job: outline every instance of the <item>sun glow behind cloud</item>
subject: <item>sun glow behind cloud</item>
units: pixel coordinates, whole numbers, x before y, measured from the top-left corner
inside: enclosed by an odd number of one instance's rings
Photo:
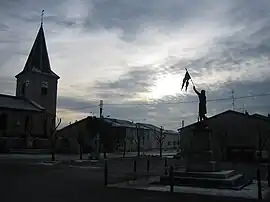
[[[253,52],[245,55],[251,44],[255,49],[263,38],[266,46],[262,47],[267,51],[267,44],[269,32],[266,28],[258,38],[255,32],[259,31],[265,26],[269,25],[268,18],[256,23],[252,17],[247,23],[245,17],[234,19],[235,13],[247,12],[246,7],[252,7],[247,4],[239,3],[240,7],[236,7],[237,1],[202,1],[188,0],[180,2],[176,0],[163,1],[157,0],[154,4],[149,1],[135,1],[127,3],[121,0],[112,3],[106,0],[95,1],[79,0],[59,1],[56,6],[54,1],[50,0],[35,4],[33,0],[27,0],[28,4],[20,7],[20,1],[16,1],[13,7],[5,10],[14,13],[8,18],[2,15],[6,11],[0,7],[0,15],[8,26],[4,32],[0,32],[0,37],[13,43],[0,43],[0,49],[1,75],[12,77],[22,69],[38,29],[40,16],[39,9],[45,5],[44,27],[52,69],[60,75],[58,95],[72,99],[75,104],[77,98],[86,102],[83,106],[92,101],[98,102],[102,98],[106,103],[153,102],[168,99],[188,99],[190,94],[194,95],[191,82],[187,93],[180,89],[185,72],[184,68],[189,62],[194,65],[187,66],[195,83],[200,89],[204,88],[211,92],[224,91],[224,83],[261,81],[269,79],[268,59],[259,57],[260,47]],[[164,112],[160,107],[142,116],[149,118],[149,114],[156,115],[150,118],[157,121],[160,116],[168,116],[169,121],[178,121],[180,115],[173,109],[177,119],[173,120],[172,113],[166,114],[168,110],[164,104]],[[82,115],[72,111],[62,110],[60,116],[68,120],[80,119]],[[125,113],[129,110],[120,108],[110,115],[115,116],[122,114],[122,119],[131,114],[138,115],[138,110],[134,113]],[[229,59],[224,55],[224,51],[236,53],[235,58]],[[128,73],[139,69],[147,70],[134,76]],[[99,82],[115,85],[106,85],[102,88],[96,87]],[[261,15],[261,11],[256,13],[256,7],[252,8],[257,16]],[[59,102],[59,109],[64,108],[63,102]],[[1,89],[1,92],[14,92],[11,90]],[[258,2],[261,8],[267,8]],[[221,44],[219,39],[225,39]],[[70,104],[70,109],[75,108]],[[144,107],[143,112],[148,112]],[[26,10],[23,13],[17,11]],[[237,60],[238,64],[232,61]],[[183,5],[187,3],[187,8]],[[159,118],[164,121],[164,117]]]
[[[181,91],[181,79],[178,75],[168,74],[167,75],[163,75],[158,78],[153,87],[151,87],[148,97],[151,99],[160,99],[164,97],[165,96],[175,96],[178,94],[184,95],[183,91]]]

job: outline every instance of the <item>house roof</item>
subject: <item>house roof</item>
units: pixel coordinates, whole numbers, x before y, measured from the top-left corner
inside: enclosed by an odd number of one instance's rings
[[[159,131],[160,131],[160,128],[152,124],[144,123],[137,123],[140,124],[142,126],[143,126],[148,129]]]
[[[166,134],[175,135],[179,135],[179,133],[175,131],[171,130],[164,130],[165,135]]]
[[[136,128],[136,123],[126,120],[117,119],[109,118],[104,118],[102,119],[113,126],[111,127],[121,127],[132,128]],[[92,117],[90,116],[89,116],[85,118],[75,122],[70,125],[68,125],[58,130],[58,132],[59,132],[66,129],[67,128],[74,126],[74,125],[84,121],[88,121],[87,120]],[[139,128],[142,129],[148,130],[152,128],[146,127],[146,125],[149,125],[154,126],[150,124],[147,124],[137,123],[137,127],[139,124]],[[95,118],[99,119],[101,118],[97,117]],[[159,130],[159,129],[157,126],[156,128]]]
[[[118,119],[108,118],[103,118],[103,120],[104,120],[108,123],[112,124],[113,127],[125,127],[132,128],[136,128],[136,126],[133,122],[125,120]]]
[[[31,72],[40,73],[55,77],[59,79],[60,77],[57,75],[51,70],[49,58],[47,50],[46,42],[44,33],[43,26],[41,25],[33,45],[25,65],[23,70],[17,75],[15,76],[17,77],[21,74],[27,72]]]
[[[270,122],[270,117],[264,116],[260,114],[256,114],[258,113],[254,114],[253,113],[252,117],[260,119],[266,121]]]
[[[40,112],[44,110],[44,108],[38,104],[33,101],[30,100],[23,97],[20,97],[8,95],[0,94],[0,109],[9,109],[22,110],[26,110]]]
[[[106,121],[111,124],[112,124],[113,127],[121,127],[132,128],[136,128],[136,125],[139,126],[140,129],[144,129],[148,130],[150,128],[145,127],[143,124],[139,123],[135,123],[131,121],[118,119],[108,118],[102,118]]]
[[[270,123],[269,118],[265,116],[257,114],[250,115],[248,114],[235,111],[231,110],[226,110],[228,111],[225,111],[221,113],[220,113],[208,118],[208,120],[210,120],[223,115],[230,114],[235,114],[241,116],[245,116],[243,117],[258,119],[266,121]],[[179,128],[178,131],[192,127],[198,124],[198,122],[191,124],[182,128]]]

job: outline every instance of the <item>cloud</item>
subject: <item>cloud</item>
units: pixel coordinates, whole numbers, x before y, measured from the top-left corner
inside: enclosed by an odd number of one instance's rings
[[[0,94],[5,94],[14,95],[14,93],[16,86],[15,79],[10,77],[2,76],[0,76]]]
[[[78,119],[89,114],[92,109],[98,114],[98,103],[100,99],[105,99],[104,111],[114,117],[125,118],[137,120],[145,120],[156,124],[174,128],[180,125],[181,119],[186,119],[186,124],[196,120],[197,112],[197,103],[180,103],[197,100],[190,86],[187,93],[180,90],[186,67],[189,71],[196,86],[207,90],[208,99],[231,96],[231,87],[235,90],[236,95],[254,94],[268,92],[270,71],[268,67],[269,43],[269,20],[268,12],[270,5],[267,1],[232,1],[196,0],[188,1],[180,0],[157,1],[91,0],[58,1],[57,6],[53,0],[38,3],[32,0],[25,1],[1,1],[0,6],[0,16],[2,20],[0,27],[0,66],[1,76],[11,78],[22,69],[34,40],[40,21],[41,8],[45,8],[44,26],[51,63],[53,70],[60,75],[58,106],[60,116],[65,117],[65,121]],[[209,115],[231,108],[232,104],[230,100],[222,102],[209,102]],[[262,97],[254,99],[236,100],[237,108],[241,108],[243,104],[251,106],[268,104],[269,97]],[[1,79],[1,92],[12,93],[12,80]],[[266,113],[268,109],[258,109],[261,113]],[[251,107],[251,111],[256,109]]]

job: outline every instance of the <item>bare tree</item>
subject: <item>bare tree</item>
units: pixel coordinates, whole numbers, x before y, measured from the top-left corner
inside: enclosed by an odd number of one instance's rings
[[[123,150],[123,154],[122,156],[124,159],[126,152],[127,146],[127,142],[131,141],[134,139],[132,138],[131,138],[126,135],[125,135],[124,139],[124,143],[123,148],[124,146]]]
[[[83,150],[84,141],[84,137],[82,132],[79,132],[78,134],[77,141],[79,145],[79,150],[80,150],[79,154],[80,152],[80,160],[82,160]]]
[[[124,158],[126,153],[127,139],[127,135],[125,134],[124,140],[123,151],[122,158]]]
[[[164,132],[164,129],[161,125],[160,130],[156,135],[155,137],[158,142],[159,148],[160,157],[162,157],[163,144],[166,136]]]
[[[136,126],[136,131],[135,138],[133,135],[133,139],[137,146],[137,155],[139,158],[140,154],[141,140],[143,135],[142,134],[140,130],[140,126],[139,124],[135,124]]]
[[[25,122],[24,131],[24,137],[23,135],[24,140],[24,144],[26,148],[28,148],[32,147],[31,137],[33,124],[33,120],[32,116],[28,115],[26,118]]]
[[[56,117],[52,118],[52,123],[51,127],[50,134],[49,138],[51,143],[51,153],[52,161],[55,161],[55,147],[57,138],[56,133],[56,132],[59,127],[61,123],[61,118],[57,118]]]

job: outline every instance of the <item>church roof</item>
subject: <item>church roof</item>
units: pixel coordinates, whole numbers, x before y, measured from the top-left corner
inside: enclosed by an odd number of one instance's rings
[[[44,108],[38,104],[33,101],[30,100],[23,97],[20,97],[8,95],[0,94],[0,109],[7,109],[20,110],[24,110],[40,112],[44,110]]]
[[[51,70],[49,58],[47,50],[46,42],[43,27],[43,25],[41,25],[33,45],[25,65],[24,68],[16,77],[23,73],[28,72],[33,72],[40,73],[55,77],[59,79],[60,77],[57,75]]]

